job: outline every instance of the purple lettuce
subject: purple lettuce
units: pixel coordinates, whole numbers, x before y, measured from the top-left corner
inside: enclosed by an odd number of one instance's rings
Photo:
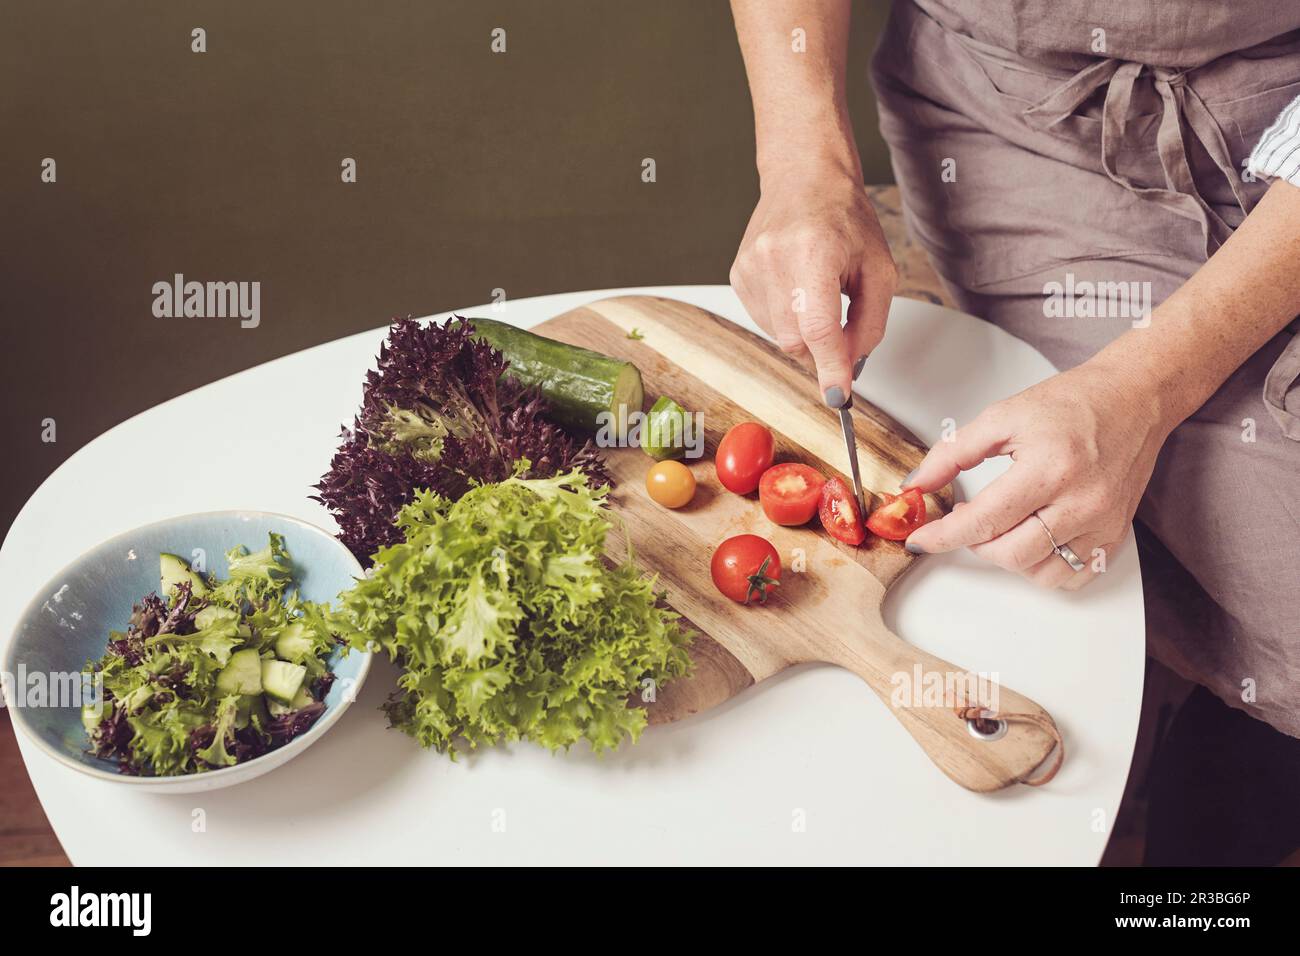
[[[538,392],[506,374],[508,362],[499,351],[473,337],[473,324],[458,316],[440,324],[422,324],[410,318],[393,323],[374,368],[367,373],[362,408],[351,429],[342,430],[342,443],[312,497],[329,508],[340,528],[339,539],[367,566],[376,551],[403,538],[394,523],[397,513],[422,488],[450,498],[459,498],[475,483],[500,481],[512,475],[519,460],[530,462],[524,476],[542,478],[578,467],[601,485],[610,480],[592,443],[580,444],[546,417],[550,408]]]

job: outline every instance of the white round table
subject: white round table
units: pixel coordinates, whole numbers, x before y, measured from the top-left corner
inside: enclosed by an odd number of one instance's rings
[[[599,760],[585,751],[556,756],[528,744],[497,748],[454,763],[388,728],[378,707],[392,687],[395,669],[379,661],[355,705],[326,737],[286,766],[243,786],[192,796],[143,794],[88,778],[50,760],[23,738],[21,749],[41,802],[71,861],[82,865],[675,863],[1000,864],[1097,864],[1115,818],[1134,746],[1143,684],[1144,620],[1138,561],[1131,542],[1100,580],[1077,594],[1045,593],[964,553],[926,558],[890,594],[885,617],[896,633],[941,657],[993,676],[1039,702],[1055,716],[1069,746],[1065,768],[1049,786],[980,795],[960,789],[940,772],[857,677],[830,666],[798,668],[749,690],[715,711],[645,733],[640,743]],[[101,539],[172,514],[230,508],[263,508],[333,527],[325,511],[307,496],[329,462],[341,423],[350,422],[384,331],[379,329],[299,352],[197,389],[128,420],[79,450],[44,483],[22,510],[0,550],[0,635],[8,641],[22,608],[60,568]],[[949,418],[963,424],[987,405],[1053,373],[1038,352],[983,321],[926,303],[896,298],[885,341],[868,360],[858,391],[932,444]],[[729,287],[707,286],[587,291],[458,310],[527,326],[607,294],[646,293],[683,299],[754,329]],[[228,424],[209,431],[203,462],[177,471],[140,469],[139,449],[204,417]],[[969,498],[1006,467],[995,460],[961,478],[958,496]]]

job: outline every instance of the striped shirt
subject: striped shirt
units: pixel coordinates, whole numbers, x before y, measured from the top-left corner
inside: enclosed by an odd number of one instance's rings
[[[1300,186],[1300,97],[1284,110],[1275,123],[1266,130],[1248,160],[1248,171],[1257,176],[1282,178],[1295,185]]]

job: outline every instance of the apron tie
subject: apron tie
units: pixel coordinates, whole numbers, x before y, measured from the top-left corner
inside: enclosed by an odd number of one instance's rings
[[[1102,167],[1108,177],[1127,190],[1201,225],[1207,258],[1232,235],[1233,228],[1209,206],[1197,188],[1191,171],[1182,125],[1183,119],[1227,180],[1239,207],[1246,213],[1251,208],[1219,126],[1202,99],[1187,82],[1188,71],[1146,66],[1135,61],[1100,60],[1075,74],[1022,114],[1028,123],[1038,129],[1047,130],[1069,116],[1102,86],[1107,86],[1102,115]],[[1157,133],[1157,150],[1165,180],[1164,188],[1140,186],[1118,172],[1118,160],[1125,138],[1135,83],[1144,69],[1149,70],[1163,106]],[[1300,334],[1296,334],[1265,378],[1262,400],[1286,437],[1300,442],[1300,416],[1285,405],[1288,393],[1300,377]]]
[[[1234,230],[1209,204],[1196,186],[1189,159],[1184,123],[1227,181],[1237,204],[1245,215],[1253,206],[1243,187],[1221,129],[1202,98],[1188,82],[1191,70],[1151,66],[1134,61],[1109,58],[1096,60],[1052,88],[1046,95],[1020,113],[1022,120],[1035,129],[1045,132],[1072,115],[1096,92],[1105,87],[1102,115],[1101,166],[1108,178],[1126,190],[1200,226],[1207,260]],[[1155,140],[1164,181],[1163,185],[1142,186],[1119,172],[1119,160],[1131,116],[1134,87],[1145,69],[1162,104]],[[1262,400],[1286,437],[1300,442],[1300,412],[1288,407],[1286,399],[1300,381],[1300,318],[1287,329],[1293,337],[1265,377]],[[959,32],[948,33],[979,63],[991,60],[1041,74],[1043,67],[1014,53],[981,42]]]
[[[1107,176],[1121,187],[1201,226],[1207,259],[1231,234],[1234,229],[1207,203],[1195,185],[1182,128],[1183,120],[1228,181],[1235,199],[1244,212],[1249,212],[1249,201],[1241,187],[1222,133],[1201,97],[1187,84],[1187,71],[1145,66],[1137,62],[1108,59],[1097,61],[1070,77],[1037,103],[1023,111],[1022,116],[1032,127],[1045,131],[1073,114],[1077,108],[1100,88],[1107,87],[1102,114],[1102,166]],[[1157,149],[1165,180],[1163,187],[1140,185],[1118,171],[1118,161],[1128,127],[1134,85],[1144,69],[1149,70],[1163,106],[1157,133]]]

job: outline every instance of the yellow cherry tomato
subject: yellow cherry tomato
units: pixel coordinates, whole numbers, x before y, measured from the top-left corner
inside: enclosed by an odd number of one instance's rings
[[[646,479],[647,492],[654,501],[662,506],[672,509],[683,507],[691,501],[696,491],[696,479],[689,469],[678,460],[666,460],[656,464],[649,469]]]

